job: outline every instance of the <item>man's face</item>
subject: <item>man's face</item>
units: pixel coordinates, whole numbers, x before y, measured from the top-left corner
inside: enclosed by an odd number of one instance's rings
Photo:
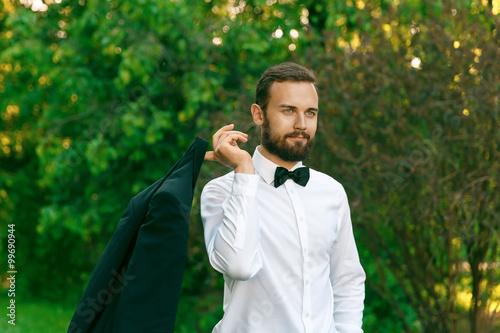
[[[290,162],[301,161],[308,157],[314,143],[316,128],[317,128],[318,96],[315,88],[313,84],[308,82],[275,82],[271,85],[270,92],[270,98],[262,126],[262,144],[267,151],[285,161]]]

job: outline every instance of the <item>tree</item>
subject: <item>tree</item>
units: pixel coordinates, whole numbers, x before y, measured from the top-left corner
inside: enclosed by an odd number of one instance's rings
[[[344,26],[349,18],[339,21],[327,31],[320,47],[326,51],[318,61],[317,49],[311,50],[310,61],[318,63],[316,69],[321,75],[327,117],[323,118],[322,131],[326,134],[320,145],[330,148],[335,157],[321,153],[322,166],[334,165],[330,172],[340,176],[354,200],[353,209],[361,247],[365,251],[367,265],[369,288],[386,301],[398,316],[405,331],[463,332],[464,328],[457,326],[460,312],[457,296],[469,278],[473,282],[464,289],[471,293],[470,332],[489,332],[497,310],[490,311],[498,302],[498,296],[493,298],[493,290],[498,285],[499,229],[498,193],[497,184],[500,177],[498,166],[498,124],[500,69],[498,65],[498,25],[488,8],[475,6],[458,8],[451,3],[422,6],[425,11],[408,18],[405,6],[390,5],[382,16],[376,13],[380,8],[367,6],[357,11],[357,29]]]

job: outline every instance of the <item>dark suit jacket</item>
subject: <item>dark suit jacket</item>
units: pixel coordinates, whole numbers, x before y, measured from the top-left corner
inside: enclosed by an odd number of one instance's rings
[[[131,199],[96,267],[82,296],[68,328],[68,333],[100,332],[133,333],[148,333],[173,332],[182,279],[186,262],[189,216],[196,182],[207,146],[207,141],[198,137],[185,154],[169,171],[166,175]]]

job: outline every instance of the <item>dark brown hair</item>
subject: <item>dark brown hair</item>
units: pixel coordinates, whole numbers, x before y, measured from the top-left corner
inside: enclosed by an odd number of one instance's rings
[[[259,105],[265,113],[270,97],[270,88],[273,82],[283,82],[287,81],[296,82],[310,82],[314,84],[317,90],[315,77],[310,70],[302,66],[292,62],[287,62],[271,67],[264,72],[258,82],[256,89],[256,98],[255,103]]]

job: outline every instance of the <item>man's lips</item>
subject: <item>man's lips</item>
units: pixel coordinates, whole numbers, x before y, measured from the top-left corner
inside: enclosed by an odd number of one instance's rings
[[[286,135],[287,138],[296,139],[309,139],[310,137],[310,135],[305,132],[295,132]]]
[[[311,137],[306,133],[292,133],[286,136],[286,137],[291,139],[294,140],[307,140]]]

